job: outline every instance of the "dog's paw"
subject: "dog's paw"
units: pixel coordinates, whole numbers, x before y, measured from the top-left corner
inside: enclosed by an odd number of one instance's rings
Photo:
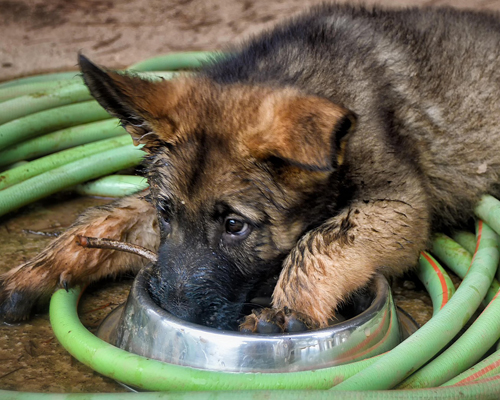
[[[0,321],[11,323],[20,322],[29,319],[35,309],[40,309],[47,306],[51,294],[57,286],[58,282],[57,278],[52,276],[50,268],[47,270],[35,268],[36,263],[28,262],[0,276]]]
[[[240,324],[239,331],[247,333],[260,333],[264,334],[301,332],[319,328],[319,324],[311,318],[302,313],[291,310],[285,307],[284,309],[272,309],[268,308],[253,310],[249,316],[245,317],[244,321]]]
[[[0,321],[11,323],[21,322],[30,318],[32,311],[39,302],[39,298],[36,294],[17,290],[10,291],[6,290],[5,285],[0,284]]]
[[[33,258],[5,273],[0,276],[0,321],[11,323],[27,320],[36,311],[41,311],[46,309],[52,294],[57,288],[62,287],[67,290],[80,282],[74,278],[79,270],[92,266],[85,257],[81,256],[82,248],[74,243],[73,235],[64,233]]]

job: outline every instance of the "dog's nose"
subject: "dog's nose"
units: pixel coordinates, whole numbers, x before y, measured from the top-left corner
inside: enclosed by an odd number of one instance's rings
[[[197,316],[199,313],[199,305],[192,299],[196,297],[194,283],[188,271],[176,268],[169,268],[157,267],[155,275],[150,280],[150,294],[155,302],[162,308],[179,318],[189,322],[197,322]]]
[[[231,324],[236,323],[243,303],[247,294],[243,288],[245,285],[239,272],[222,254],[194,235],[190,235],[190,239],[181,244],[168,240],[161,244],[158,254],[158,261],[153,270],[149,285],[150,295],[158,305],[175,316],[183,320],[214,327],[227,329]]]
[[[199,320],[197,310],[190,304],[183,299],[176,296],[168,296],[165,302],[165,309],[173,315],[187,322],[199,323]]]

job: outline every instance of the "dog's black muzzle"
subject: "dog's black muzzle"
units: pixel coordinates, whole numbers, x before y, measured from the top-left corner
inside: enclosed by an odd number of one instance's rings
[[[240,273],[238,269],[216,251],[205,246],[195,243],[185,244],[178,246],[172,245],[171,241],[167,241],[160,246],[157,263],[154,267],[149,283],[149,292],[152,298],[161,308],[186,321],[220,329],[236,329],[243,305],[250,290],[253,285]]]

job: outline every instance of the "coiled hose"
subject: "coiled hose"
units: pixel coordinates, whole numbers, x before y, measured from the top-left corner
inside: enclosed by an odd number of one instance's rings
[[[419,275],[431,294],[435,311],[432,319],[422,328],[396,348],[383,355],[345,365],[313,371],[279,374],[241,374],[206,371],[162,363],[125,352],[97,339],[81,325],[76,312],[79,290],[56,291],[51,302],[51,319],[54,331],[61,342],[76,358],[103,374],[144,389],[178,391],[174,393],[110,394],[40,394],[0,391],[0,397],[7,399],[67,399],[71,398],[108,399],[122,398],[209,399],[241,398],[268,399],[314,398],[377,399],[415,398],[428,399],[466,398],[475,399],[496,399],[500,397],[500,351],[474,365],[499,337],[500,306],[496,296],[499,286],[493,278],[498,264],[498,238],[486,224],[478,222],[477,243],[472,243],[471,234],[459,233],[454,236],[465,248],[476,251],[472,262],[472,255],[457,243],[443,235],[435,236],[432,252],[464,280],[455,294],[448,275],[428,253],[421,255]],[[34,166],[34,172],[23,166],[1,172],[0,177],[7,181],[0,191],[0,215],[59,190],[74,188],[81,192],[103,195],[123,195],[144,189],[146,185],[142,178],[111,176],[89,184],[76,185],[90,179],[108,174],[140,162],[140,152],[129,145],[122,129],[94,101],[90,101],[76,73],[64,73],[25,78],[0,84],[0,101],[7,111],[0,111],[0,165],[6,166],[18,161],[31,159],[57,152],[28,164]],[[185,53],[160,57],[135,65],[133,69],[145,71],[198,67],[203,60],[215,57],[213,53]],[[486,195],[476,209],[477,214],[500,233],[500,202]],[[481,315],[453,345],[419,371],[415,372],[449,343],[475,312],[481,301],[487,306]],[[407,390],[372,390],[391,388],[398,384],[403,388],[426,388]],[[116,180],[128,186],[113,194]],[[105,158],[108,162],[93,168],[98,161]],[[81,145],[114,136],[86,147]],[[122,164],[113,160],[121,157],[128,162]],[[81,157],[76,156],[82,151],[89,151]],[[436,389],[427,387],[444,384]],[[55,186],[47,189],[51,181]],[[173,73],[165,73],[167,79]]]
[[[280,374],[241,374],[207,371],[172,365],[134,355],[112,346],[95,337],[82,326],[76,312],[79,290],[64,291],[60,289],[53,297],[51,304],[51,320],[55,334],[63,345],[78,359],[103,374],[126,383],[151,390],[187,391],[187,393],[170,393],[138,394],[139,397],[169,398],[201,398],[221,399],[230,398],[272,399],[325,398],[332,399],[340,395],[332,391],[309,390],[310,388],[325,389],[347,378],[361,374],[403,347],[411,337],[387,354],[351,364],[319,370]],[[414,390],[370,391],[361,391],[341,392],[342,398],[363,399],[393,399],[404,398],[433,399],[459,398],[470,399],[495,399],[500,391],[500,380],[487,377],[478,381],[472,380],[468,385]],[[479,223],[479,249],[469,273],[470,278],[464,282],[453,297],[431,321],[435,320],[441,314],[447,316],[446,310],[456,296],[461,297],[477,283],[477,274],[485,273],[486,278],[482,285],[484,293],[489,286],[496,267],[495,260],[486,256],[491,250],[490,236],[495,237],[485,224]],[[119,395],[92,395],[98,398],[113,398]],[[192,393],[193,390],[217,390],[217,392]],[[452,325],[460,325],[467,321],[461,320]],[[453,308],[463,306],[459,301]],[[448,290],[447,286],[439,288],[441,291]],[[233,392],[239,389],[253,391]],[[264,390],[270,388],[277,389],[272,391]],[[297,387],[305,390],[296,391]],[[439,303],[434,306],[440,308]],[[420,331],[430,324],[428,323]]]

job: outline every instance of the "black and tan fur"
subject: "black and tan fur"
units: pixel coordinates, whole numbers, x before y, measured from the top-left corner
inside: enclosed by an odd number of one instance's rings
[[[73,243],[74,234],[128,240],[159,251],[159,261],[151,280],[150,292],[159,304],[182,318],[220,328],[234,327],[244,304],[262,283],[279,274],[273,297],[273,307],[298,311],[324,326],[340,302],[351,292],[369,283],[374,273],[399,274],[415,265],[419,252],[426,248],[432,228],[455,226],[471,218],[474,205],[483,193],[499,195],[500,149],[500,20],[497,16],[446,9],[411,9],[396,11],[326,4],[253,40],[193,75],[155,83],[99,69],[81,57],[82,74],[93,95],[112,114],[119,118],[137,143],[146,144],[150,193],[124,199],[112,206],[91,210],[38,257],[2,276],[1,309],[4,319],[17,320],[27,316],[36,301],[50,294],[58,285],[70,286],[142,264],[135,256],[104,250],[81,249]]]

